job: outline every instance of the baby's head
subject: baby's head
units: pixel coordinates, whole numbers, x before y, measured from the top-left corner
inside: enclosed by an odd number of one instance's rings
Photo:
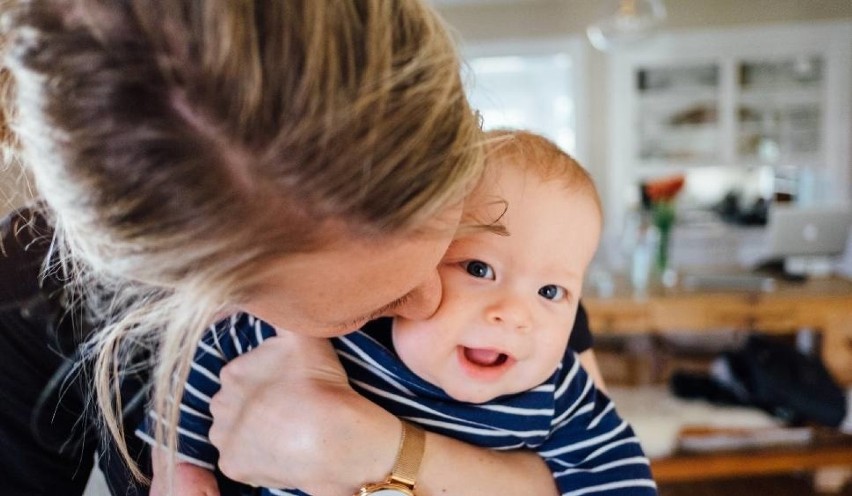
[[[392,340],[401,359],[413,372],[461,401],[480,403],[533,388],[549,378],[562,360],[575,317],[585,271],[592,258],[600,237],[602,218],[600,203],[593,181],[581,166],[547,139],[521,131],[497,131],[488,133],[490,141],[484,178],[466,201],[464,216],[468,224],[483,226],[463,229],[452,243],[439,268],[443,286],[443,300],[436,314],[424,321],[395,320]]]

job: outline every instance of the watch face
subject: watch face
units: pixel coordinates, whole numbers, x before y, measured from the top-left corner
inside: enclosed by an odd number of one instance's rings
[[[405,492],[395,489],[380,489],[370,493],[370,496],[409,496],[410,493]]]

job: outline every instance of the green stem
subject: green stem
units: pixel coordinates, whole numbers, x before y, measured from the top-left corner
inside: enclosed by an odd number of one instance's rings
[[[668,266],[668,262],[671,225],[667,226],[658,226],[659,232],[659,244],[657,254],[657,267],[660,273],[664,272]]]
[[[659,244],[657,254],[657,268],[662,274],[668,266],[669,248],[671,231],[675,220],[675,210],[674,203],[670,201],[663,201],[653,204],[653,221],[659,232]]]

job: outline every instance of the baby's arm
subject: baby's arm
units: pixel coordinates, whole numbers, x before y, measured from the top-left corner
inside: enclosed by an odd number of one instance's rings
[[[178,435],[180,459],[175,462],[173,482],[174,486],[171,491],[167,490],[167,478],[169,458],[163,447],[158,447],[153,434],[157,425],[159,417],[151,412],[136,433],[151,446],[152,460],[154,471],[151,488],[153,495],[186,494],[197,496],[218,496],[219,492],[216,479],[212,471],[218,461],[218,453],[207,437],[212,421],[209,409],[210,398],[220,387],[218,377],[221,368],[232,359],[248,351],[273,334],[271,328],[262,333],[255,330],[254,320],[247,316],[241,315],[219,323],[205,334],[196,350],[182,399],[178,424]]]
[[[174,468],[171,488],[168,487],[168,456],[159,449],[152,448],[152,457],[153,475],[150,490],[150,496],[166,496],[170,495],[193,496],[220,496],[216,479],[213,473],[206,469],[186,462],[177,461]]]
[[[556,389],[556,410],[549,439],[536,450],[545,460],[550,467],[561,493],[566,494],[579,489],[594,490],[595,494],[618,495],[657,495],[656,487],[651,474],[648,460],[631,428],[616,412],[613,404],[606,395],[598,390],[575,358],[564,363],[566,372]]]

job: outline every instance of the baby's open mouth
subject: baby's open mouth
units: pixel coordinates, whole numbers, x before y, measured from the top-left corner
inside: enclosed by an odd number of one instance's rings
[[[505,364],[509,357],[505,354],[492,349],[469,348],[465,347],[463,349],[464,357],[470,362],[478,366],[485,367],[497,367]]]

